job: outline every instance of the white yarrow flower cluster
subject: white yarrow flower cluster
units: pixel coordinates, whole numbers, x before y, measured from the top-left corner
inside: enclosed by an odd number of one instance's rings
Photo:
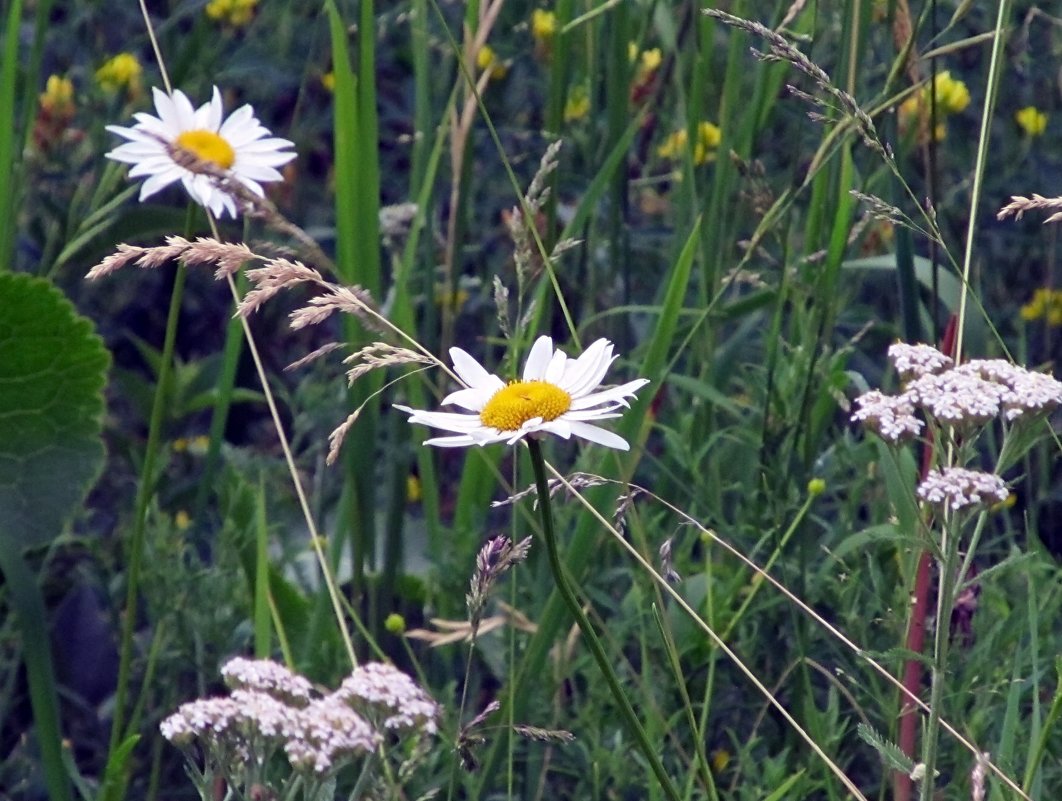
[[[942,470],[931,470],[917,488],[917,495],[923,502],[955,512],[976,507],[988,507],[1006,500],[1008,492],[1005,482],[998,475],[957,467],[949,467]]]
[[[316,698],[311,685],[305,678],[272,661],[235,658],[222,667],[222,674],[233,692],[227,697],[200,699],[182,705],[160,724],[160,731],[168,741],[187,750],[197,740],[206,761],[232,781],[239,782],[241,770],[257,776],[270,765],[270,756],[281,748],[293,769],[325,778],[358,757],[375,752],[383,739],[382,730],[398,733],[436,734],[439,706],[409,676],[390,665],[371,663],[358,667],[336,692]]]
[[[424,444],[447,447],[483,446],[501,441],[511,445],[524,438],[542,433],[550,433],[567,440],[573,436],[611,448],[628,451],[630,445],[615,433],[590,423],[621,416],[617,410],[629,407],[627,400],[648,383],[648,379],[637,379],[614,387],[599,389],[609,367],[616,358],[612,343],[605,339],[596,340],[577,358],[570,360],[563,351],[555,350],[551,337],[543,336],[537,339],[528,354],[521,380],[508,383],[490,373],[465,351],[457,347],[449,349],[455,372],[465,386],[442,399],[443,406],[451,404],[469,410],[470,414],[423,411],[397,405],[397,409],[410,415],[409,422],[448,431],[454,435],[427,439]]]
[[[137,124],[132,127],[109,125],[107,130],[129,140],[108,153],[106,158],[133,165],[129,174],[131,178],[146,177],[139,194],[141,202],[175,182],[180,181],[192,199],[219,217],[226,213],[237,217],[236,199],[218,187],[216,178],[191,169],[174,156],[182,150],[224,172],[254,195],[264,197],[262,183],[283,180],[277,168],[294,159],[296,154],[287,150],[293,143],[285,139],[273,137],[256,117],[251,105],[244,105],[225,118],[220,91],[214,86],[212,100],[196,109],[186,95],[178,89],[170,94],[154,88],[153,95],[157,117],[144,113],[134,114]]]
[[[404,730],[421,729],[431,734],[437,733],[438,704],[406,674],[390,665],[382,663],[368,663],[355,669],[343,683],[334,695],[389,730]]]
[[[894,443],[913,438],[919,435],[923,427],[923,422],[916,417],[914,405],[907,396],[889,396],[875,390],[866,393],[856,399],[858,409],[852,416],[852,420],[863,423],[885,440]]]
[[[919,410],[938,425],[958,430],[985,424],[999,417],[1010,423],[1048,413],[1062,404],[1062,383],[1051,376],[1030,371],[1001,359],[977,360],[954,366],[950,358],[928,345],[909,345],[898,343],[890,347],[889,356],[905,384],[903,392],[895,396],[887,396],[875,389],[855,399],[858,408],[852,417],[853,421],[862,422],[889,442],[896,443],[918,435],[924,426],[917,416]]]
[[[270,660],[255,660],[238,657],[230,660],[222,667],[221,674],[227,686],[233,690],[254,690],[262,692],[296,707],[306,706],[311,701],[312,685],[306,678],[294,673],[284,666]]]
[[[929,374],[936,374],[953,366],[953,360],[932,346],[924,344],[917,344],[913,345],[896,342],[888,348],[888,357],[899,374],[902,381],[907,381]]]
[[[305,708],[299,711],[297,728],[283,746],[291,765],[298,770],[308,770],[321,775],[327,774],[346,761],[375,751],[381,738],[372,726],[339,698],[333,694],[315,701]]]

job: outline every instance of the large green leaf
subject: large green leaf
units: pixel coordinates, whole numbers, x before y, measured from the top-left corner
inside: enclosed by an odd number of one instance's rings
[[[69,301],[48,282],[28,275],[0,274],[0,548],[40,544],[58,535],[102,468],[104,451],[100,436],[104,385],[110,356],[88,320],[78,314]]]

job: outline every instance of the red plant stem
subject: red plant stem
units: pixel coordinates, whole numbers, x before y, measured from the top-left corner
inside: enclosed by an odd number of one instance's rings
[[[909,652],[921,654],[924,646],[931,574],[931,555],[924,550],[919,556],[905,643],[905,647]],[[906,700],[908,696],[904,694],[900,701],[898,744],[901,751],[911,759],[915,759],[919,716],[914,704]],[[922,687],[923,675],[923,664],[919,659],[909,658],[904,664],[902,680],[904,688],[911,694],[918,695]],[[897,770],[894,774],[893,788],[893,801],[910,801],[914,782],[907,774]],[[949,355],[954,355],[957,318],[952,313],[946,326],[940,350]],[[934,455],[933,443],[927,442],[923,447],[920,479],[924,479],[933,463]]]

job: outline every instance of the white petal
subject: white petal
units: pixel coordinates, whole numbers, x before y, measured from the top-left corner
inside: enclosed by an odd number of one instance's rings
[[[139,196],[139,200],[143,200],[151,196],[179,179],[183,170],[175,166],[173,169],[158,173],[147,179],[142,186]]]
[[[454,346],[450,351],[450,355],[456,374],[468,387],[473,388],[488,384],[492,378],[501,381],[493,376],[465,351]]]
[[[566,440],[570,438],[572,434],[572,428],[569,422],[562,418],[551,421],[542,423],[537,430],[545,431],[549,432]]]
[[[542,379],[547,382],[561,387],[561,382],[564,375],[566,366],[569,362],[567,356],[562,350],[558,349],[553,355],[546,367]]]
[[[650,382],[646,379],[637,379],[627,383],[574,399],[571,406],[572,410],[587,409],[605,403],[611,403],[628,406],[624,398],[634,397],[636,391]]]
[[[570,410],[564,413],[560,419],[576,421],[591,421],[618,418],[623,415],[613,410],[620,408],[616,406],[612,406],[599,409],[577,410]]]
[[[153,99],[158,118],[165,128],[175,134],[181,132],[180,119],[173,98],[155,86],[153,89]],[[183,95],[178,89],[177,93]]]
[[[223,110],[223,105],[221,95],[217,86],[214,86],[211,100],[209,104],[204,104],[200,111],[206,110],[206,119],[204,127],[208,130],[218,132],[222,126]]]
[[[410,414],[410,422],[459,433],[468,433],[477,429],[485,429],[478,415],[468,415],[455,413],[433,412],[418,410],[412,410],[407,407],[395,406],[400,410]]]
[[[495,393],[497,389],[482,387],[472,387],[455,391],[442,399],[441,405],[455,405],[476,412],[480,412]]]
[[[523,373],[523,381],[542,380],[553,354],[553,343],[551,338],[547,336],[541,336],[536,340],[528,354]]]
[[[629,451],[629,444],[621,437],[607,430],[583,422],[571,421],[572,433],[576,436],[603,446],[625,451]]]
[[[161,113],[162,109],[159,109],[161,118],[171,130],[182,132],[195,129],[199,127],[196,123],[196,113],[188,97],[181,90],[175,90],[171,99],[171,105],[174,121],[167,120]]]
[[[242,180],[261,181],[277,181],[282,180],[283,176],[276,170],[272,167],[241,163],[239,157],[231,170]]]
[[[469,435],[456,435],[451,436],[431,438],[424,440],[423,444],[439,447],[465,447],[480,443],[475,442]]]
[[[612,344],[606,339],[599,339],[592,343],[566,370],[560,386],[574,398],[578,398],[588,393],[601,383],[609,366],[614,359]]]

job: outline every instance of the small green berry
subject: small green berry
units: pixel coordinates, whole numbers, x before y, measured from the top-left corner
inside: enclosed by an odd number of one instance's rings
[[[406,623],[404,618],[401,614],[395,613],[391,613],[385,620],[385,629],[389,632],[396,635],[400,635],[404,633],[406,629]]]

